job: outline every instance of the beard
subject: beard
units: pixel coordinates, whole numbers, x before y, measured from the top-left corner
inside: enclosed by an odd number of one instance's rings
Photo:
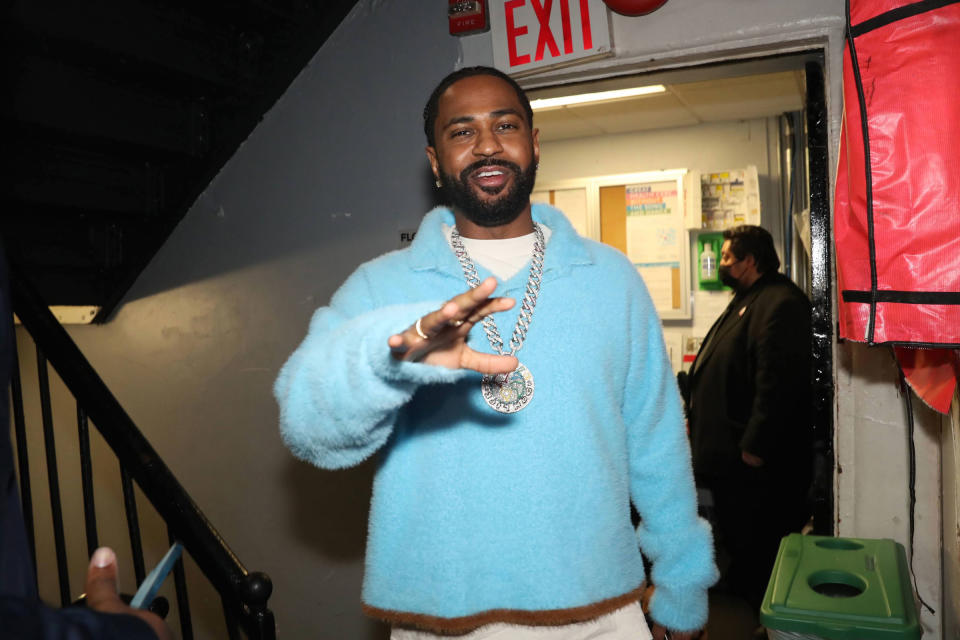
[[[500,159],[489,159],[475,162],[462,170],[458,176],[447,174],[441,167],[442,183],[441,191],[446,202],[461,213],[472,223],[484,227],[495,227],[504,225],[514,221],[529,203],[529,198],[535,183],[537,167],[533,160],[525,170],[515,163]],[[497,166],[513,172],[514,178],[509,189],[498,198],[488,201],[481,199],[469,183],[469,175],[484,166]],[[496,195],[501,189],[479,188],[490,195]]]

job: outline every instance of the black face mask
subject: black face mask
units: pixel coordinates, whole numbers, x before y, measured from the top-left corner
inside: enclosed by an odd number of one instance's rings
[[[728,265],[718,266],[718,275],[721,282],[735,291],[739,291],[739,280],[730,274],[730,268]]]
[[[509,223],[517,218],[529,202],[529,197],[533,190],[536,177],[536,164],[532,161],[525,171],[518,165],[510,161],[498,159],[486,159],[475,162],[463,170],[458,177],[443,173],[442,192],[448,203],[463,213],[466,218],[478,226],[487,227],[501,226]],[[509,191],[496,200],[489,202],[482,201],[474,193],[468,183],[469,175],[478,168],[491,165],[503,167],[513,172],[515,179]]]

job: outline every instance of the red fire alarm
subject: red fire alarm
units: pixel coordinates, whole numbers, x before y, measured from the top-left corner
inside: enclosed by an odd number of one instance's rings
[[[482,32],[489,29],[487,14],[486,0],[449,0],[448,14],[450,34],[459,36]]]

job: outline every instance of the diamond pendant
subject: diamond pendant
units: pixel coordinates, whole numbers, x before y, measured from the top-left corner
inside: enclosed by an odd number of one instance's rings
[[[481,385],[482,392],[484,399],[491,408],[503,413],[514,413],[524,408],[531,401],[534,391],[534,382],[532,374],[522,363],[510,374],[492,375],[483,375]]]

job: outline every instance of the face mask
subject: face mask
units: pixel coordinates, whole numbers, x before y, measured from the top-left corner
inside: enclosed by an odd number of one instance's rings
[[[737,278],[733,277],[730,271],[730,266],[724,264],[723,266],[719,266],[718,271],[719,278],[722,283],[735,291],[737,291],[739,287],[739,282]]]

